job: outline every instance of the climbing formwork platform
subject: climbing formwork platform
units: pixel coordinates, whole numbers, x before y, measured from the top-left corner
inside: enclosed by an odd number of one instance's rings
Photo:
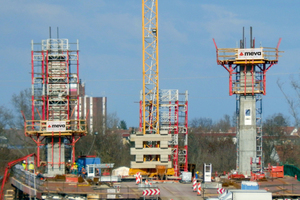
[[[40,167],[41,157],[41,146],[45,150],[45,154],[44,158],[47,165],[46,173],[50,176],[54,176],[57,174],[64,174],[65,168],[65,150],[67,146],[71,146],[71,155],[68,159],[75,161],[75,143],[83,136],[87,134],[86,119],[79,119],[79,42],[74,43],[70,43],[68,39],[55,39],[51,38],[51,28],[50,30],[50,38],[37,43],[32,42],[31,61],[32,103],[32,118],[26,120],[24,115],[25,122],[24,126],[25,130],[25,135],[29,137],[35,141],[37,145],[37,166]]]
[[[263,47],[255,47],[255,39],[252,39],[252,27],[250,27],[250,47],[246,49],[244,38],[244,28],[243,31],[243,38],[240,42],[240,48],[218,48],[214,39],[213,40],[216,50],[216,60],[218,65],[220,65],[229,72],[229,95],[237,94],[236,101],[237,131],[237,169],[239,173],[246,175],[251,175],[251,173],[262,172],[263,168],[262,132],[262,99],[261,95],[266,95],[266,72],[274,65],[278,63],[279,55],[282,51],[278,51],[281,40],[280,38],[276,47],[277,48]]]

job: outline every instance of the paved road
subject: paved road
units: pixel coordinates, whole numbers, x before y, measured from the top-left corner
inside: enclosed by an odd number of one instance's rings
[[[197,196],[197,193],[192,191],[192,183],[187,184],[179,183],[154,183],[161,191],[160,199],[165,200],[192,200],[196,199],[201,200],[203,199],[203,193],[202,196]],[[280,196],[298,194],[300,195],[300,182],[292,177],[285,176],[284,178],[271,179],[267,181],[258,182],[260,189],[264,189],[268,191],[273,193],[274,196]],[[216,189],[206,189],[204,196],[207,197],[217,197],[218,195]],[[121,185],[125,187],[138,187],[134,182],[122,182]],[[136,190],[138,194],[142,194],[142,187]],[[235,187],[231,186],[229,187],[233,189]]]

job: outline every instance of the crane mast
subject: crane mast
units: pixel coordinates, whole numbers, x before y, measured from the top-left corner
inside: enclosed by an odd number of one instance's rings
[[[143,14],[142,22],[143,30],[142,28],[143,36],[143,80],[142,103],[142,112],[143,118],[142,126],[142,130],[143,134],[159,134],[159,76],[158,53],[158,0],[142,0],[142,16]]]
[[[179,176],[180,169],[187,172],[187,115],[188,111],[187,100],[187,92],[183,94],[186,99],[178,98],[183,95],[177,90],[159,90],[158,36],[158,0],[142,0],[142,23],[143,45],[143,88],[140,95],[139,130],[130,136],[131,142],[134,142],[134,146],[130,150],[130,154],[135,157],[131,164],[131,168],[129,172],[130,175],[136,175],[136,173],[152,177],[155,176],[163,177],[164,175]]]
[[[136,145],[130,149],[130,153],[134,156],[134,161],[131,161],[131,168],[129,174],[134,176],[137,172],[142,175],[157,174],[157,170],[158,168],[165,173],[165,170],[172,168],[171,155],[171,148],[169,148],[168,143],[172,140],[171,135],[167,130],[160,130],[160,117],[159,112],[160,102],[158,56],[158,0],[142,0],[142,26],[143,42],[142,40],[143,48],[143,86],[140,97],[140,114],[139,131],[138,131],[130,136],[130,140]]]

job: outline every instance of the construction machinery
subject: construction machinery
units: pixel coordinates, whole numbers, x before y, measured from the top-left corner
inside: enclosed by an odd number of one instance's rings
[[[144,175],[154,176],[155,175],[161,175],[162,170],[167,175],[172,175],[179,176],[181,167],[183,171],[187,171],[187,120],[188,108],[187,97],[188,93],[181,94],[176,90],[159,90],[159,83],[158,42],[158,0],[142,0],[142,14],[143,50],[143,89],[140,96],[140,112],[139,131],[130,136],[131,141],[135,143],[135,147],[131,149],[131,155],[135,155],[135,160],[131,162],[131,167],[130,174],[133,175],[138,172]],[[180,101],[180,95],[184,96],[184,100]],[[183,142],[180,146],[179,141]]]
[[[159,126],[159,77],[158,54],[158,0],[142,0],[142,11],[143,19],[142,17],[143,47],[143,89],[141,94],[140,109],[140,129],[135,135],[131,135],[131,141],[135,142],[135,148],[131,148],[131,155],[135,155],[135,161],[131,161],[131,174],[141,171],[146,174],[151,173],[155,173],[157,166],[162,166],[158,168],[172,169],[172,162],[168,160],[172,150],[168,146],[168,142],[171,138],[167,131],[160,131]]]

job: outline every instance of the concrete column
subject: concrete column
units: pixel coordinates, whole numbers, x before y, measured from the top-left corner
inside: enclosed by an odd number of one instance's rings
[[[54,142],[52,146],[52,138],[50,138],[48,139],[47,150],[47,175],[50,177],[54,176],[58,174],[65,174],[65,146],[63,142],[63,136],[61,139],[61,144],[59,144],[59,138],[57,137],[55,137],[53,141]],[[53,161],[52,158],[52,151],[53,153]],[[59,164],[59,162],[62,163],[64,164]],[[59,151],[59,147],[60,145],[60,149]],[[54,163],[52,166],[52,162]],[[53,151],[52,149],[53,146]]]
[[[251,173],[250,159],[256,157],[256,101],[255,96],[249,95],[243,96],[245,95],[241,95],[240,98],[240,104],[239,127],[239,135],[237,136],[239,144],[238,154],[238,162],[239,160],[238,168],[238,173],[246,175],[250,175]]]

